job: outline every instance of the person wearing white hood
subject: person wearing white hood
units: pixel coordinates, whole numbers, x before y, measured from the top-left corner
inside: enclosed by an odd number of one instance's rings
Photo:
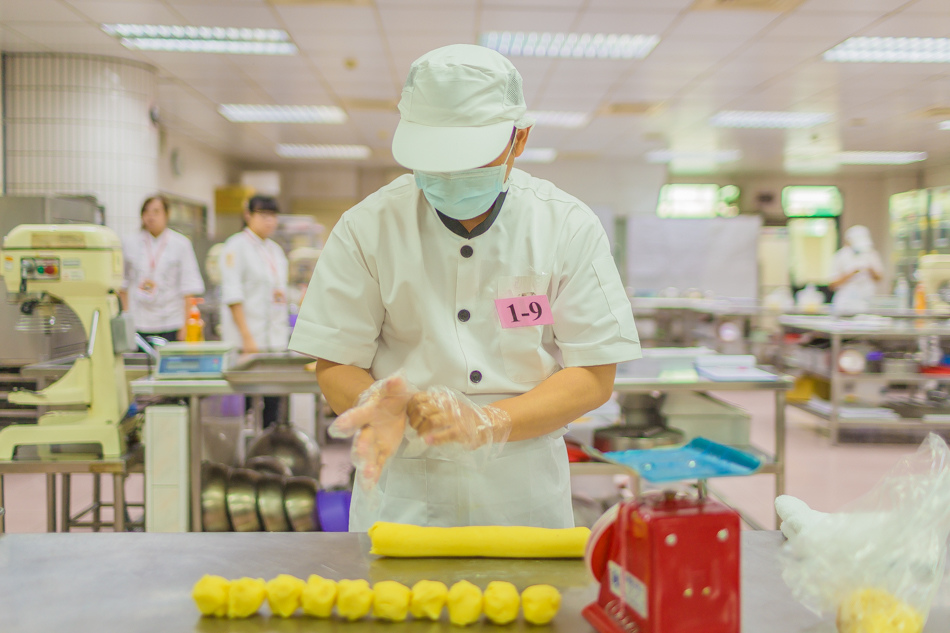
[[[832,281],[830,286],[835,292],[832,303],[833,312],[837,314],[852,314],[865,311],[869,308],[870,301],[877,289],[877,283],[883,277],[883,266],[880,256],[874,248],[869,229],[862,225],[854,225],[845,232],[845,245],[835,255],[833,263]]]
[[[401,118],[391,144],[395,160],[413,172],[393,181],[345,213],[328,238],[297,319],[289,348],[317,358],[317,380],[331,407],[341,414],[329,431],[355,436],[353,453],[358,475],[350,512],[350,531],[365,531],[376,521],[445,527],[468,525],[521,525],[552,528],[573,527],[568,459],[563,438],[566,425],[611,398],[616,364],[641,357],[632,311],[601,224],[588,206],[549,183],[514,168],[531,131],[519,73],[504,55],[476,45],[451,45],[429,52],[412,63],[399,105]]]

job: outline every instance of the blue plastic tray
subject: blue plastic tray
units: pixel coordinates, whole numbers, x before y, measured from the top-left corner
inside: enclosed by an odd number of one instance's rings
[[[703,479],[716,477],[743,476],[753,473],[760,467],[761,462],[756,456],[741,450],[698,437],[689,442],[686,446],[676,449],[655,449],[608,452],[603,454],[607,459],[633,469],[645,480],[655,483],[661,483],[689,479]]]

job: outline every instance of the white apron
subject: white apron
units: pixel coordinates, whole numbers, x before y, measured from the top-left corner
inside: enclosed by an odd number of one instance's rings
[[[402,458],[406,442],[387,463],[377,487],[366,492],[358,483],[354,488],[350,512],[350,532],[365,532],[376,521],[440,527],[483,525],[527,526],[550,528],[574,528],[571,498],[569,465],[562,431],[544,436],[506,444],[498,456],[485,461],[483,467],[474,470],[456,461],[428,457]]]

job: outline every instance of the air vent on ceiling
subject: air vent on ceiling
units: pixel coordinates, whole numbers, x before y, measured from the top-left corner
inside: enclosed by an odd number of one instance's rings
[[[950,119],[950,107],[945,107],[935,106],[920,111],[916,113],[916,116],[920,118],[931,118]]]
[[[691,10],[699,11],[722,10],[755,10],[785,13],[798,7],[805,0],[695,0]]]
[[[344,109],[386,111],[397,111],[397,102],[393,100],[377,99],[371,99],[356,98],[344,100]]]
[[[662,110],[663,106],[663,102],[617,102],[604,105],[598,113],[602,115],[651,115],[656,114]]]

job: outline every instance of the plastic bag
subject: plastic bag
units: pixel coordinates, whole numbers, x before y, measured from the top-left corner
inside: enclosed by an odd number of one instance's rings
[[[820,615],[836,613],[839,631],[853,633],[884,631],[891,633],[912,633],[921,631],[944,574],[950,521],[950,450],[942,438],[931,433],[915,454],[902,458],[870,492],[850,504],[841,512],[829,514],[814,511],[792,497],[778,497],[776,507],[785,520],[783,530],[789,539],[782,551],[783,578],[795,597],[807,607]]]

